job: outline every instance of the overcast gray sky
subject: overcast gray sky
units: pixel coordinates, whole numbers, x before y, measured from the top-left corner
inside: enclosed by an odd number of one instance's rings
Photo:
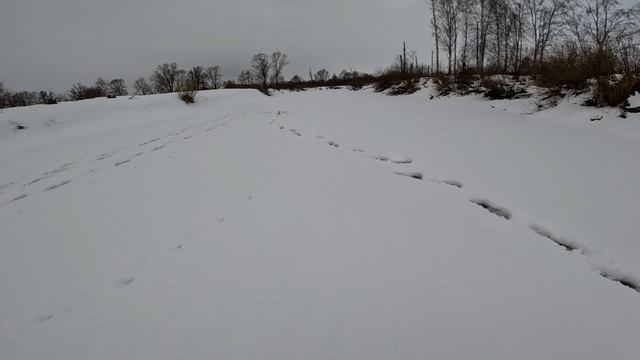
[[[176,62],[182,67],[220,65],[224,75],[235,79],[240,70],[247,67],[252,54],[277,50],[288,53],[291,63],[286,72],[287,78],[296,73],[307,76],[309,67],[317,70],[323,67],[334,73],[349,67],[362,71],[371,71],[390,64],[406,39],[410,48],[419,49],[419,56],[426,62],[430,44],[425,0],[125,0],[0,0],[0,80],[14,90],[67,90],[75,82],[92,83],[99,76],[107,78],[123,77],[129,85],[138,76],[149,76],[158,63]]]
[[[247,67],[252,54],[277,50],[288,53],[291,63],[285,74],[288,78],[296,73],[307,77],[309,66],[315,71],[323,67],[334,73],[349,67],[361,71],[371,71],[389,64],[400,50],[402,41],[406,40],[410,48],[418,50],[419,58],[426,63],[430,62],[431,43],[427,7],[424,0],[134,0],[0,0],[0,80],[14,90],[46,90],[64,91],[77,82],[92,84],[99,75],[108,79],[122,77],[130,85],[136,77],[150,75],[156,65],[165,62],[177,62],[181,67],[221,65],[224,77],[236,78],[239,71]],[[621,0],[626,5],[634,4],[638,0]]]

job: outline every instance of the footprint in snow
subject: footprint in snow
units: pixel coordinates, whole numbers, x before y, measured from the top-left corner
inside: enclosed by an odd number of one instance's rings
[[[0,186],[0,192],[2,192],[10,187],[16,183],[16,181],[14,181],[9,183],[1,185]]]
[[[555,235],[550,231],[544,227],[536,224],[530,224],[528,228],[538,235],[551,241],[560,246],[566,250],[570,252],[577,250],[581,250],[584,255],[584,250],[578,245],[570,241]]]
[[[27,196],[28,198],[28,194],[23,194],[21,195],[20,195],[13,199],[9,201],[9,203],[14,202],[16,202],[26,198]]]
[[[333,141],[329,141],[328,144],[329,145],[336,148],[339,148],[339,144],[337,144],[337,143]]]
[[[369,158],[376,160],[385,162],[389,161],[390,158],[388,156],[378,155],[373,155]]]
[[[50,320],[54,318],[54,315],[52,314],[48,314],[46,315],[40,316],[34,319],[34,322],[37,323],[42,323]]]
[[[114,166],[120,166],[127,163],[132,162],[130,161],[132,160],[129,159],[125,160],[118,162],[115,163]]]
[[[413,160],[414,159],[401,157],[402,158],[390,158],[390,160],[392,163],[399,164],[409,164],[413,163]]]
[[[394,174],[401,176],[407,177],[418,180],[422,180],[423,178],[423,177],[422,173],[418,172],[395,172]]]
[[[464,185],[462,182],[455,180],[451,180],[447,179],[449,180],[432,180],[432,181],[437,183],[446,185],[458,188],[460,189],[464,187]]]
[[[614,282],[640,293],[640,277],[601,265],[590,261],[592,266],[596,268],[600,276]],[[531,223],[528,228],[538,235],[554,243],[569,252],[578,252],[588,260],[589,250],[582,245],[562,237],[556,235],[546,228],[542,226]]]
[[[609,280],[616,282],[637,292],[640,293],[640,279],[630,275],[621,274],[605,270],[601,270],[600,273],[601,276]]]
[[[131,285],[134,281],[135,279],[132,277],[127,277],[119,280],[118,281],[118,285],[121,287],[125,287]]]
[[[160,138],[154,138],[139,144],[139,146],[144,146],[160,140]]]
[[[96,162],[101,161],[110,157],[114,155],[111,153],[105,153],[100,155],[99,155],[95,158],[94,162]]]
[[[509,220],[511,219],[512,215],[510,210],[504,207],[499,206],[494,204],[488,200],[484,199],[472,199],[471,202],[483,208],[489,212],[495,215],[503,218]]]
[[[68,180],[61,183],[53,185],[43,190],[43,192],[46,192],[57,189],[68,184],[72,182],[72,180]]]

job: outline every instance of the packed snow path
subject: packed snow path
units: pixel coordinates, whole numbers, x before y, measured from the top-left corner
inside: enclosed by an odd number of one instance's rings
[[[5,110],[0,117],[0,359],[161,359],[192,358],[463,359],[637,359],[640,318],[638,213],[640,169],[635,165],[640,154],[640,119],[607,117],[596,124],[588,121],[592,111],[567,103],[555,109],[528,115],[527,102],[488,102],[476,98],[428,99],[424,92],[405,98],[339,90],[284,93],[269,98],[252,91],[200,92],[197,105],[187,106],[172,95],[97,100]]]

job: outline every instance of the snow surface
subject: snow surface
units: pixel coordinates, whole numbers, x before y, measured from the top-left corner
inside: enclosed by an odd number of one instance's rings
[[[391,97],[366,91],[318,90],[267,97],[250,90],[201,91],[195,105],[187,106],[172,95],[94,100],[3,110],[0,122],[0,359],[498,359],[639,359],[640,306],[640,239],[637,229],[640,199],[640,115],[618,118],[614,112],[580,107],[571,98],[552,109],[536,112],[533,100],[489,101],[475,97],[428,98],[428,89],[409,96]],[[593,115],[603,115],[602,121],[590,122]]]
[[[636,92],[634,95],[630,96],[629,101],[628,99],[631,108],[633,108],[640,107],[640,93]]]

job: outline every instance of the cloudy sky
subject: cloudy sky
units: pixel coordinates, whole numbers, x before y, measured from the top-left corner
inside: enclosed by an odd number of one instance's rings
[[[307,76],[309,67],[315,70],[325,67],[331,72],[338,72],[345,67],[367,72],[388,65],[406,40],[409,47],[417,50],[426,63],[430,45],[426,3],[422,0],[126,0],[0,0],[0,80],[13,89],[46,89],[62,91],[71,87],[74,82],[92,83],[99,76],[107,78],[123,77],[129,84],[137,77],[149,75],[158,63],[177,62],[181,67],[220,65],[225,76],[235,78],[242,69],[247,67],[252,54],[277,50],[288,53],[291,63],[286,74],[288,78],[296,73]]]
[[[158,63],[177,62],[181,67],[221,65],[224,76],[235,79],[240,71],[247,67],[252,54],[277,50],[288,53],[291,63],[285,74],[289,77],[296,73],[307,76],[309,67],[315,71],[323,67],[334,73],[346,68],[369,72],[389,64],[400,50],[402,41],[406,40],[410,48],[417,50],[421,62],[430,63],[431,42],[426,0],[107,0],[0,0],[0,80],[12,89],[65,91],[75,82],[92,83],[99,75],[108,79],[122,77],[130,84],[139,76],[148,77]],[[628,5],[638,0],[621,0]]]

